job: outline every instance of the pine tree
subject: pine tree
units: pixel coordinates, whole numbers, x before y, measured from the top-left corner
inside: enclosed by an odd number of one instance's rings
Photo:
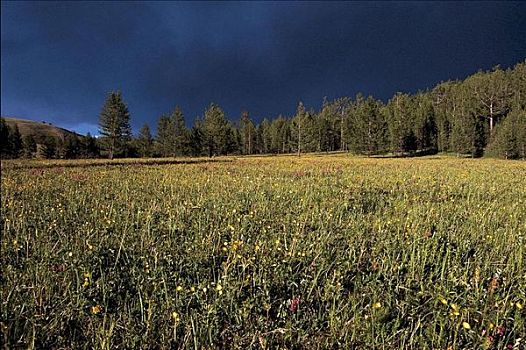
[[[189,145],[190,143],[189,149],[191,156],[199,156],[203,155],[203,151],[204,135],[203,128],[201,120],[198,117],[194,122],[194,124],[191,130],[189,140],[190,138]]]
[[[253,123],[250,119],[248,111],[243,111],[241,114],[240,125],[241,123],[241,132],[243,148],[243,153],[249,155],[253,153],[254,145],[256,137],[256,132],[255,127]]]
[[[385,120],[385,116],[378,101],[371,96],[365,99],[359,94],[356,99],[355,107],[351,113],[350,143],[349,145],[351,150],[356,153],[372,155],[383,152],[387,149],[388,141],[387,128],[387,124]]]
[[[16,158],[20,157],[23,149],[22,148],[22,138],[17,124],[16,123],[9,134],[9,142],[10,154],[12,158]]]
[[[295,116],[292,120],[292,137],[295,142],[296,151],[298,156],[300,156],[302,151],[303,142],[302,138],[304,137],[304,129],[303,131],[304,126],[306,113],[305,108],[301,100],[298,104]]]
[[[512,105],[516,108],[526,108],[526,60],[519,63],[511,70],[508,73],[510,81],[510,88],[513,94],[512,99],[513,100]]]
[[[139,130],[139,134],[137,140],[137,145],[140,158],[141,157],[151,157],[153,150],[153,138],[148,123],[145,123],[141,129]]]
[[[266,154],[272,152],[270,151],[271,147],[271,124],[269,120],[265,118],[263,120],[260,125],[261,131],[261,142],[262,153]]]
[[[80,144],[80,156],[84,158],[96,158],[100,156],[100,150],[96,139],[89,133],[84,137],[82,137]]]
[[[168,157],[173,155],[174,147],[174,131],[173,124],[172,120],[169,115],[164,114],[160,116],[157,125],[157,132],[156,143],[157,153],[162,157]]]
[[[225,117],[224,113],[218,105],[211,103],[205,112],[203,122],[203,131],[204,145],[210,158],[214,155],[224,154],[227,152],[228,136],[229,131],[228,128],[228,122]]]
[[[186,127],[183,113],[179,106],[177,106],[171,116],[172,127],[173,133],[173,156],[182,156],[188,154],[188,137],[189,139],[188,131]]]
[[[508,111],[510,106],[512,93],[510,86],[510,82],[505,72],[497,66],[490,72],[479,72],[466,79],[465,84],[479,104],[477,107],[477,113],[489,120],[489,128],[491,134],[497,119],[505,115]]]
[[[23,147],[22,145],[23,151],[23,157],[26,158],[33,158],[37,149],[37,145],[33,135],[29,134],[23,137],[23,143],[22,141]]]
[[[37,158],[46,159],[48,159],[55,158],[57,154],[57,144],[56,139],[50,136],[45,136],[42,142],[42,143],[37,144]]]
[[[333,151],[342,147],[341,140],[341,133],[343,129],[340,124],[346,119],[340,115],[338,115],[337,106],[335,102],[331,103],[325,98],[323,102],[322,108],[316,119],[317,120],[318,142],[318,151]]]
[[[411,152],[415,151],[417,147],[416,142],[416,137],[413,129],[414,115],[414,105],[411,98],[408,94],[397,93],[388,103],[388,120],[391,149],[394,152]]]
[[[127,107],[123,101],[122,96],[120,92],[111,92],[107,98],[100,114],[99,122],[100,132],[108,141],[108,158],[113,159],[116,152],[126,142],[130,139],[131,135],[130,116]]]
[[[80,152],[80,146],[78,138],[75,136],[70,134],[66,134],[63,141],[61,153],[62,157],[68,159],[73,159],[78,157]]]
[[[436,152],[437,148],[437,129],[434,109],[431,101],[426,95],[420,94],[415,97],[415,111],[413,125],[414,123],[414,132],[416,140],[417,149],[427,152]]]
[[[7,125],[7,123],[4,118],[0,118],[0,150],[1,154],[0,154],[2,158],[7,158],[11,157],[11,146],[10,142],[11,140],[10,136],[11,132],[11,128]]]
[[[453,115],[455,112],[455,92],[459,87],[459,82],[455,82],[447,81],[436,86],[431,93],[436,120],[437,134],[437,150],[446,152],[451,150],[450,141],[453,119]]]
[[[495,136],[488,148],[489,153],[496,156],[507,159],[526,159],[526,108],[519,105],[512,110],[508,115],[496,128]]]
[[[272,120],[270,128],[270,151],[274,153],[285,153],[285,147],[286,139],[285,131],[286,125],[286,121],[281,115],[276,118]]]

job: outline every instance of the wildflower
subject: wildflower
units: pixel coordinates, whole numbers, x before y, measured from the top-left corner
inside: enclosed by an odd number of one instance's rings
[[[441,298],[439,299],[440,301],[443,305],[447,305],[448,303],[446,299],[445,298]]]
[[[179,286],[176,287],[176,291],[179,292],[183,291],[183,287],[179,285]]]
[[[300,298],[298,297],[296,297],[289,301],[289,306],[288,308],[291,313],[295,313],[297,310],[300,302]]]
[[[84,280],[83,287],[85,288],[89,286],[91,278],[91,273],[89,272],[85,272],[84,275]]]
[[[497,288],[499,284],[499,280],[497,276],[495,276],[489,281],[488,291],[490,294],[494,293]]]
[[[456,316],[460,315],[459,308],[456,304],[451,304],[452,311],[452,315]]]
[[[462,322],[462,325],[464,329],[468,330],[472,329],[471,328],[470,324],[466,322]]]
[[[172,317],[176,323],[180,321],[180,318],[177,312],[175,311],[172,312]]]
[[[506,330],[504,326],[497,326],[495,331],[498,336],[503,337],[505,333],[505,329]]]
[[[373,304],[373,308],[378,309],[382,307],[381,303],[379,302],[377,302]]]
[[[521,310],[523,309],[523,305],[519,302],[516,302],[515,305],[517,308],[517,309]]]
[[[102,306],[98,304],[96,305],[91,307],[91,313],[95,315],[99,314],[102,310]]]
[[[221,284],[217,284],[216,289],[215,287],[216,291],[221,292],[223,288],[222,288]]]

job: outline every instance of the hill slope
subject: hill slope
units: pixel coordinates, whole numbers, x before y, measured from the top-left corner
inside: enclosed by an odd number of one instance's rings
[[[40,122],[24,119],[15,118],[7,117],[2,117],[11,128],[17,125],[21,135],[23,137],[27,135],[32,135],[37,141],[45,139],[47,137],[51,137],[63,140],[68,135],[77,137],[82,136],[76,133],[63,128],[51,125],[44,122]]]

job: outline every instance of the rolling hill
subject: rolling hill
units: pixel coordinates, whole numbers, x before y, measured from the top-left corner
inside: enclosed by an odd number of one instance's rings
[[[7,117],[2,117],[11,128],[17,125],[20,133],[22,137],[28,135],[32,135],[37,142],[46,138],[47,137],[51,137],[57,139],[63,140],[68,135],[78,137],[82,136],[81,135],[63,128],[58,127],[44,122],[39,122],[31,120],[17,118]]]

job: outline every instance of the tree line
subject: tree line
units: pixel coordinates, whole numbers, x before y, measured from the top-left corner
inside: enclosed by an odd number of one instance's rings
[[[279,116],[256,123],[247,110],[243,111],[237,121],[229,120],[222,109],[216,104],[210,104],[201,117],[196,118],[191,128],[186,127],[183,111],[177,106],[172,112],[160,116],[157,121],[157,135],[153,135],[147,122],[134,137],[130,125],[130,114],[120,92],[113,92],[109,94],[100,114],[99,120],[101,135],[96,141],[96,156],[115,157],[153,157],[208,156],[235,154],[266,154],[347,151],[358,154],[371,155],[386,154],[408,156],[447,152],[475,157],[485,154],[510,159],[526,158],[526,61],[504,70],[498,66],[489,71],[480,71],[462,80],[442,82],[433,88],[413,94],[397,93],[385,103],[371,96],[358,95],[353,98],[346,97],[330,100],[324,99],[321,110],[307,109],[300,101],[293,116]]]
[[[88,133],[86,136],[70,133],[65,133],[60,137],[54,137],[50,135],[39,135],[27,134],[22,136],[16,123],[12,126],[9,126],[4,118],[0,118],[0,155],[2,159],[15,158],[61,158],[65,159],[86,158],[95,158],[100,157],[100,147],[96,138],[92,136]]]

